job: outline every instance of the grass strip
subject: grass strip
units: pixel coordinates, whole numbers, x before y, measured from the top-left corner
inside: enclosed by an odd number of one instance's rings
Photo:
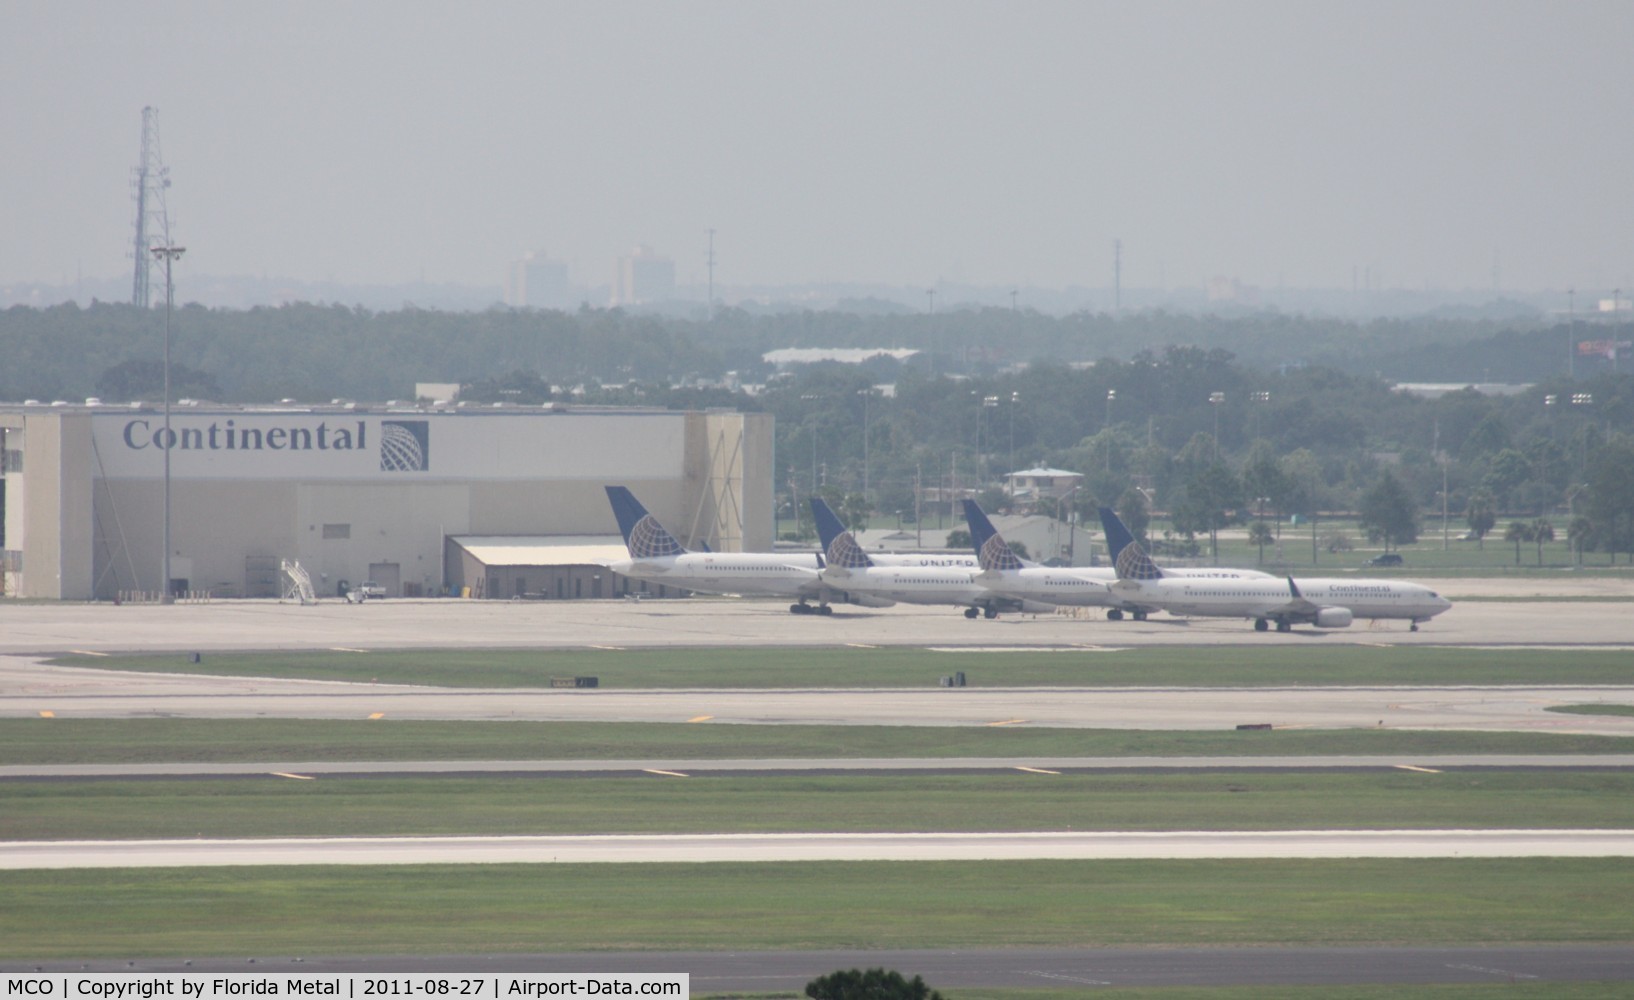
[[[205,654],[196,665],[182,653],[56,658],[50,663],[104,669],[488,688],[542,688],[561,677],[596,676],[603,688],[735,688],[768,689],[935,687],[941,677],[962,670],[970,687],[1271,686],[1525,684],[1634,684],[1634,658],[1622,650],[1561,650],[1311,645],[1302,639],[1295,646],[1211,647],[1205,657],[1194,647],[1145,647],[1117,650],[947,652],[912,648],[747,649],[673,648],[643,650],[397,650]],[[1116,630],[1094,641],[1116,644]]]
[[[26,959],[428,953],[493,954],[566,950],[934,948],[1151,945],[1246,945],[1471,944],[1624,942],[1634,921],[1634,863],[1618,859],[1529,859],[1297,860],[1259,861],[1067,861],[534,865],[324,866],[275,868],[0,871],[0,957]]]
[[[1238,772],[1042,775],[1017,772],[970,775],[807,775],[670,779],[648,775],[557,778],[518,777],[324,778],[306,781],[268,776],[237,779],[37,782],[7,782],[0,817],[0,840],[438,835],[512,835],[641,833],[1032,831],[1530,828],[1634,828],[1634,774],[1623,772]]]
[[[1546,707],[1546,711],[1574,714],[1597,716],[1634,716],[1634,705],[1608,704],[1588,704],[1553,706]]]
[[[1552,733],[1355,729],[1226,731],[963,727],[669,724],[585,722],[242,719],[22,719],[0,719],[0,764],[56,764],[93,763],[720,758],[1182,756],[1517,754],[1605,754],[1634,752],[1634,737]]]
[[[1116,987],[1116,1000],[1398,1000],[1407,994],[1418,1000],[1617,1000],[1626,1000],[1630,991],[1628,982],[1543,982],[1499,980],[1494,982],[1414,984],[1391,983],[1362,985],[1187,987]],[[939,990],[947,1000],[1083,1000],[1086,991],[1081,987],[1074,989],[1022,988],[952,988]],[[753,1000],[803,1000],[804,994],[758,995]]]

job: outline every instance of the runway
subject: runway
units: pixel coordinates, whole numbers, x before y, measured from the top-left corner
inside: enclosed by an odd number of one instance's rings
[[[451,599],[370,601],[357,606],[330,600],[310,606],[248,599],[196,605],[18,604],[0,601],[0,654],[89,651],[367,648],[583,648],[600,645],[640,648],[663,646],[833,646],[837,645],[1081,647],[1159,645],[1321,645],[1352,644],[1634,646],[1634,579],[1596,578],[1436,581],[1455,600],[1461,589],[1481,592],[1484,599],[1460,604],[1412,633],[1405,622],[1358,622],[1348,629],[1257,634],[1245,620],[1153,618],[1144,622],[1107,622],[1098,610],[966,620],[957,608],[903,606],[881,609],[840,608],[831,616],[790,615],[786,603],[726,599],[654,601],[482,601]],[[1496,585],[1529,594],[1542,591],[1548,599],[1485,600]]]
[[[1264,724],[1281,727],[1497,730],[1634,735],[1634,717],[1562,714],[1545,711],[1550,705],[1634,701],[1634,688],[1595,686],[1216,688],[980,688],[751,690],[457,689],[319,681],[139,673],[45,666],[16,656],[0,658],[0,717],[111,718],[257,718],[648,722],[679,723],[711,715],[711,724],[945,726],[1019,725],[1070,728],[1213,730]]]
[[[817,774],[956,774],[1039,769],[1064,773],[1105,772],[1157,772],[1434,769],[1571,770],[1634,768],[1634,755],[1433,754],[1421,756],[1004,757],[742,759],[692,758],[509,760],[182,762],[126,764],[32,764],[0,765],[0,780],[244,778],[294,774],[303,776],[352,777],[523,775],[535,777],[583,775],[650,777],[654,771],[691,776],[808,775]]]
[[[523,864],[889,861],[1097,860],[1417,858],[1634,857],[1634,830],[1385,830],[1381,831],[1208,831],[1146,832],[705,834],[458,837],[394,837],[8,842],[0,856],[0,870],[28,869],[306,865]]]

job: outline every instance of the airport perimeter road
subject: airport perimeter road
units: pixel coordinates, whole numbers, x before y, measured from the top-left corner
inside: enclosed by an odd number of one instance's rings
[[[1080,615],[1051,614],[966,620],[959,609],[899,606],[885,609],[840,608],[830,616],[789,615],[786,604],[732,600],[510,602],[458,600],[384,600],[355,605],[333,600],[306,607],[269,601],[226,601],[203,605],[0,604],[0,653],[91,651],[361,648],[591,647],[900,645],[922,647],[1115,647],[1141,645],[1293,644],[1314,648],[1336,644],[1634,646],[1634,580],[1564,580],[1555,589],[1575,590],[1592,581],[1597,600],[1485,600],[1462,603],[1412,633],[1404,622],[1359,623],[1341,630],[1299,629],[1290,634],[1256,633],[1246,620],[1152,618],[1145,622],[1107,622],[1098,609],[1080,609]],[[1471,589],[1491,590],[1493,581],[1471,581]],[[1459,580],[1437,582],[1456,596]],[[1540,590],[1535,581],[1522,580],[1517,589]]]
[[[1229,729],[1244,723],[1305,727],[1511,730],[1634,735],[1634,717],[1564,714],[1544,711],[1550,705],[1604,701],[1630,703],[1634,688],[1519,686],[1231,689],[1145,688],[979,688],[756,690],[453,689],[315,681],[139,673],[45,666],[23,657],[0,657],[0,717],[113,718],[278,718],[584,721],[680,723],[708,715],[714,724],[916,725],[921,726],[1031,726],[1127,729]]]
[[[1386,830],[1378,831],[1258,831],[1148,832],[706,834],[455,837],[396,837],[7,842],[0,856],[0,870],[32,869],[344,864],[355,865],[534,863],[646,863],[871,861],[1352,858],[1634,857],[1634,830]]]

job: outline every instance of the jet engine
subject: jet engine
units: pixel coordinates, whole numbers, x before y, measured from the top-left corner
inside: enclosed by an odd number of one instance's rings
[[[1315,626],[1321,628],[1342,628],[1350,626],[1353,621],[1353,615],[1350,609],[1342,607],[1323,607],[1318,610],[1314,622]]]

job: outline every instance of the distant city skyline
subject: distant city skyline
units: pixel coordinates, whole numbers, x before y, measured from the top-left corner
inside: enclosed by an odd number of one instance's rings
[[[1207,289],[1217,279],[1255,289],[1365,289],[1527,294],[1634,287],[1634,192],[1622,174],[1634,157],[1634,133],[1618,115],[1620,95],[1634,92],[1634,4],[1598,0],[1558,6],[1506,0],[1121,4],[1051,0],[1019,5],[963,0],[777,6],[738,0],[701,4],[398,0],[222,6],[155,0],[131,9],[90,0],[12,0],[0,49],[7,238],[0,242],[0,287],[130,279],[134,210],[130,181],[140,151],[142,107],[157,107],[174,240],[190,248],[178,283],[246,276],[341,286],[455,285],[504,292],[508,267],[531,250],[563,262],[574,285],[612,286],[618,260],[643,243],[673,261],[677,288],[705,285],[712,230],[717,288],[818,286],[1100,288],[1113,285],[1113,241],[1120,241],[1123,290]]]

